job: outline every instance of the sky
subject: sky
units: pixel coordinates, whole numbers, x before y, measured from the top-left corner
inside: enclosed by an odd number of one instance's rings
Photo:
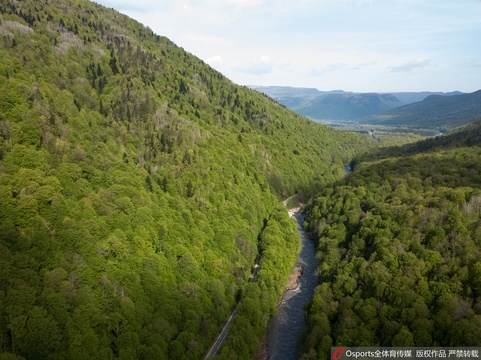
[[[357,92],[452,91],[472,92],[481,89],[481,0],[94,0],[99,4],[112,8],[135,19],[204,61],[236,83],[242,85],[309,87],[321,90],[341,90]]]

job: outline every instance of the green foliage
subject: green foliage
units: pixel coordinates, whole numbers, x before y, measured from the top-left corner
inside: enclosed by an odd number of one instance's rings
[[[0,5],[0,333],[2,357],[67,359],[116,358],[202,358],[236,300],[237,291],[245,287],[258,249],[258,237],[264,221],[280,199],[297,192],[305,196],[339,175],[343,165],[358,149],[369,144],[367,137],[342,133],[300,117],[258,93],[236,85],[192,55],[128,17],[85,0],[19,1],[5,0]],[[277,269],[273,240],[288,223],[281,221],[264,240],[266,265],[263,286],[270,305],[288,266]]]
[[[462,147],[470,147],[481,144],[481,119],[468,125],[453,131],[448,134],[448,136],[441,136],[431,137],[422,141],[412,142],[402,146],[392,146],[378,149],[374,151],[370,151],[355,157],[353,161],[353,165],[359,162],[368,162],[393,157],[399,157],[421,153],[431,151],[436,151]]]
[[[276,312],[275,307],[282,295],[286,280],[297,257],[300,245],[297,229],[297,223],[289,217],[288,213],[283,205],[279,204],[270,215],[268,220],[260,235],[260,240],[259,244],[261,257],[260,263],[261,267],[256,281],[248,283],[243,290],[243,296],[236,310],[236,314],[227,339],[216,359],[245,359],[254,358],[259,350],[259,340],[264,333],[269,319]]]
[[[308,330],[304,358],[326,353],[328,346],[321,340],[328,335],[334,345],[369,346],[479,346],[479,320],[481,313],[478,254],[481,245],[479,212],[481,157],[481,149],[478,145],[467,147],[462,133],[474,139],[480,136],[479,123],[451,135],[417,144],[415,155],[403,155],[401,148],[397,150],[401,156],[357,164],[355,171],[336,184],[326,188],[308,203],[306,220],[310,229],[319,239],[318,255],[320,276],[320,284],[309,307]]]

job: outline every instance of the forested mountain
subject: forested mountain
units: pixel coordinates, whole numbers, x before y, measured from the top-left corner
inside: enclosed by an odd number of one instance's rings
[[[237,321],[241,325],[224,352],[246,360],[256,351],[256,340],[272,311],[296,255],[295,224],[288,220],[285,209],[276,207],[280,199],[297,192],[306,195],[343,174],[343,163],[370,140],[366,137],[336,131],[300,117],[262,94],[236,85],[181,48],[124,15],[85,0],[1,1],[0,5],[0,359],[199,359],[204,355],[239,296],[246,298]],[[259,249],[263,255],[259,281],[246,286]],[[265,309],[260,318],[255,316],[257,309]]]
[[[449,133],[449,136],[441,136],[431,137],[424,140],[413,143],[409,143],[402,146],[389,146],[366,152],[361,156],[357,157],[351,161],[351,166],[354,167],[359,163],[377,160],[393,157],[398,157],[416,154],[431,151],[453,149],[463,147],[469,147],[477,145],[481,145],[481,119],[475,122],[453,131]]]
[[[293,109],[298,113],[315,119],[334,120],[354,120],[366,116],[382,113],[397,107],[403,105],[401,101],[391,94],[378,94],[374,93],[356,94],[351,94],[327,94],[317,97],[301,107]]]
[[[358,120],[362,123],[394,126],[403,126],[428,129],[450,130],[468,124],[477,120],[481,117],[481,90],[472,93],[448,96],[432,95],[419,102],[399,107],[376,116],[370,116]]]
[[[426,98],[432,95],[445,96],[460,95],[464,93],[458,91],[446,92],[433,92],[425,91],[423,92],[392,92],[391,94],[398,98],[399,100],[405,104],[409,104],[422,101]]]
[[[455,133],[391,151],[391,157],[379,156],[360,157],[355,170],[333,186],[328,186],[314,199],[310,201],[306,209],[308,228],[319,239],[318,256],[320,267],[320,282],[309,308],[309,326],[303,359],[327,358],[331,346],[481,346],[481,320],[481,121]]]
[[[364,94],[345,92],[341,90],[329,91],[320,91],[316,89],[268,86],[251,86],[251,88],[268,95],[280,103],[302,115],[315,119],[322,120],[353,120],[362,117],[381,113],[405,104],[394,96],[390,94],[364,93]]]
[[[373,115],[377,115],[404,105],[419,102],[433,95],[440,96],[447,96],[460,95],[463,93],[457,92],[451,92],[447,93],[437,92],[406,92],[384,93],[360,93],[346,92],[341,90],[327,91],[321,91],[311,88],[300,88],[281,86],[249,86],[253,89],[271,97],[280,103],[300,114],[319,120],[332,120],[349,121]],[[382,117],[373,117],[373,123],[378,123]],[[423,116],[425,114],[416,114]]]

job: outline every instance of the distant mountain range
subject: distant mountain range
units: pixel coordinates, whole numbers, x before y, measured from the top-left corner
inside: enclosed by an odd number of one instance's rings
[[[284,86],[260,86],[250,85],[249,88],[265,94],[283,104],[280,100],[284,101],[290,98],[301,98],[307,100],[311,100],[317,97],[330,94],[356,95],[367,94],[363,93],[348,92],[341,90],[322,91],[315,88],[296,87]],[[424,100],[426,97],[433,95],[439,95],[443,96],[458,95],[463,93],[458,91],[450,92],[431,92],[425,91],[423,92],[392,92],[388,94],[393,95],[404,105]]]
[[[352,120],[365,116],[382,113],[383,112],[405,104],[395,97],[390,94],[377,94],[373,93],[365,94],[359,94],[340,90],[328,91],[322,91],[312,88],[302,88],[275,86],[251,86],[252,89],[266,94],[280,103],[302,115],[309,117],[316,120],[335,120],[339,121]]]
[[[379,114],[397,107],[404,104],[397,98],[390,94],[377,94],[373,93],[361,94],[356,94],[346,93],[342,94],[336,93],[327,93],[311,100],[307,103],[294,110],[303,115],[316,119],[343,120],[353,120],[374,114]]]
[[[318,120],[345,121],[358,121],[363,123],[436,129],[442,128],[451,129],[474,121],[481,118],[481,96],[480,92],[469,94],[458,92],[413,92],[379,93],[356,93],[339,90],[329,91],[322,91],[312,88],[300,88],[276,86],[249,86],[255,90],[261,92],[273,98],[280,103],[302,115]]]
[[[481,90],[472,93],[448,96],[430,95],[422,101],[402,106],[380,114],[366,117],[359,119],[360,122],[370,124],[378,124],[396,126],[405,126],[419,128],[439,128],[451,129],[471,123],[481,118]]]

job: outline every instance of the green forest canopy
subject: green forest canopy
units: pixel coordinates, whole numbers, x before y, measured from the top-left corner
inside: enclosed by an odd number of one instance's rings
[[[371,141],[366,137],[337,131],[300,117],[261,94],[236,85],[187,52],[133,20],[117,12],[83,0],[5,1],[0,6],[0,358],[83,359],[163,359],[199,359],[204,355],[239,295],[262,293],[266,298],[261,305],[271,310],[282,286],[293,254],[269,251],[257,284],[247,284],[257,251],[272,248],[296,249],[286,231],[291,227],[277,208],[278,201],[297,192],[306,196],[343,175],[343,164]],[[247,301],[246,314],[237,321],[253,321]],[[256,321],[250,325],[258,334],[262,324]],[[269,262],[283,262],[284,267],[268,266]],[[252,342],[242,350],[252,354]]]
[[[389,150],[385,153],[359,157],[355,172],[335,184],[327,187],[317,196],[310,201],[306,209],[308,228],[319,239],[318,252],[320,282],[309,308],[308,329],[303,359],[317,359],[329,356],[331,346],[481,346],[481,264],[480,260],[481,234],[481,120],[452,134]]]

